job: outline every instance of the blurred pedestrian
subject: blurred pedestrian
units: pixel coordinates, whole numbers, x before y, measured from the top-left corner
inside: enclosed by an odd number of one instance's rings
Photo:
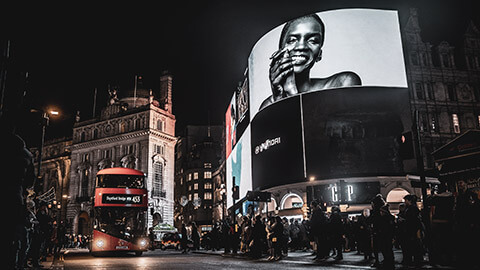
[[[405,212],[405,251],[403,260],[404,264],[408,265],[414,263],[417,267],[422,263],[423,259],[423,249],[422,244],[423,228],[423,224],[421,220],[421,215],[416,203],[417,201],[417,196],[408,194],[404,198],[406,207]]]
[[[330,244],[331,242],[331,247],[336,250],[336,255],[335,260],[342,260],[343,258],[342,247],[343,241],[343,237],[345,232],[344,227],[340,213],[340,209],[336,206],[333,206],[331,211],[332,211],[329,221],[330,235],[331,239]]]

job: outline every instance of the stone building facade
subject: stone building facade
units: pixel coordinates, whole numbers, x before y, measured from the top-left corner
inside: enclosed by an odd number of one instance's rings
[[[471,20],[466,27],[458,42],[454,45],[444,40],[437,44],[432,44],[423,40],[421,26],[419,22],[419,10],[411,9],[405,22],[401,25],[410,94],[410,100],[413,118],[415,111],[419,111],[418,124],[420,131],[422,149],[424,160],[424,164],[427,169],[433,169],[434,165],[431,153],[454,138],[470,129],[480,129],[480,32]]]
[[[95,175],[101,169],[112,167],[127,167],[143,171],[146,175],[146,183],[149,197],[147,221],[149,228],[153,223],[154,215],[158,222],[167,223],[173,226],[174,193],[174,152],[177,139],[175,135],[175,117],[172,113],[172,77],[168,74],[163,74],[160,80],[161,84],[159,97],[154,96],[151,90],[144,89],[140,80],[136,85],[136,89],[126,92],[123,98],[119,99],[115,89],[109,90],[110,98],[107,106],[102,110],[101,115],[93,119],[77,122],[73,129],[73,140],[71,148],[71,173],[69,185],[69,199],[66,216],[68,221],[72,224],[72,232],[80,234],[90,230],[89,214],[92,209],[92,199],[94,195]]]

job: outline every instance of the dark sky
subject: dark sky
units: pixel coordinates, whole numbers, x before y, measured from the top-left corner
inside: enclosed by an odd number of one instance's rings
[[[80,110],[83,120],[91,118],[94,88],[98,88],[97,113],[107,102],[107,84],[117,85],[121,91],[133,88],[135,75],[143,75],[145,87],[159,90],[159,77],[164,70],[169,70],[173,77],[173,107],[177,120],[178,132],[187,124],[214,124],[222,124],[227,105],[247,65],[248,56],[256,41],[265,33],[288,20],[308,13],[344,7],[363,7],[396,9],[400,11],[401,21],[405,21],[410,7],[418,7],[424,39],[435,44],[444,39],[454,43],[462,34],[470,19],[480,26],[478,8],[469,1],[440,1],[436,0],[414,1],[270,1],[172,1],[169,5],[164,1],[149,5],[134,2],[121,5],[86,5],[25,7],[9,15],[5,24],[9,33],[0,36],[3,41],[8,36],[12,41],[15,71],[28,71],[30,75],[26,105],[44,109],[51,107],[60,110],[64,116],[60,119],[52,119],[48,137],[65,135],[59,129],[69,130],[76,110]]]

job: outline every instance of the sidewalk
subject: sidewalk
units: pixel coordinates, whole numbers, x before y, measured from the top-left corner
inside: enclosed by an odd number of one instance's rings
[[[339,261],[335,261],[333,257],[329,258],[321,263],[313,260],[315,256],[311,255],[313,251],[290,251],[286,257],[281,260],[274,262],[269,262],[270,263],[300,264],[305,265],[332,266],[336,266],[348,268],[367,269],[378,269],[372,266],[373,261],[365,261],[363,255],[357,255],[355,251],[343,253],[343,259]],[[223,250],[217,251],[197,250],[199,251],[192,251],[193,253],[223,256],[226,256],[234,258],[245,259],[262,262],[267,262],[267,257],[256,259],[251,259],[246,255],[241,253],[235,254],[224,254]],[[406,267],[400,264],[402,258],[402,254],[400,250],[394,250],[395,262],[395,269],[419,269],[418,267]],[[428,265],[423,265],[421,269],[455,269],[451,267],[441,266],[435,267]],[[382,259],[381,254],[380,257]]]

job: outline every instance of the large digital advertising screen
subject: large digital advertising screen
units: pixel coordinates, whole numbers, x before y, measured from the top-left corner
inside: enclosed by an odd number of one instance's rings
[[[320,180],[329,178],[384,175],[401,175],[408,169],[400,156],[398,139],[402,134],[411,130],[411,117],[403,52],[397,11],[370,9],[342,9],[314,13],[293,19],[265,34],[253,47],[248,62],[248,104],[249,126],[243,133],[236,137],[237,144],[232,144],[231,154],[227,155],[227,186],[233,184],[228,178],[232,166],[233,154],[242,140],[241,151],[245,154],[246,141],[250,146],[249,161],[242,159],[242,172],[240,182],[254,190],[261,190],[276,186],[302,182],[312,177]]]

